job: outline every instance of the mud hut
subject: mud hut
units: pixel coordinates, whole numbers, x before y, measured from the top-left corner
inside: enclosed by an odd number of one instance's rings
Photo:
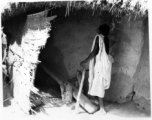
[[[54,1],[46,2],[30,2],[8,3],[6,8],[1,14],[2,25],[3,55],[3,89],[4,105],[12,104],[16,109],[28,114],[35,112],[34,105],[41,103],[41,105],[48,104],[51,97],[50,95],[57,97],[62,98],[61,102],[72,102],[72,91],[75,99],[78,91],[78,79],[81,79],[81,72],[80,62],[85,59],[90,52],[92,41],[96,33],[96,28],[103,23],[107,23],[110,27],[110,53],[113,57],[115,62],[114,62],[112,70],[112,78],[110,87],[106,92],[105,97],[105,101],[123,103],[133,101],[136,106],[141,110],[148,112],[150,112],[150,84],[149,61],[149,44],[148,21],[148,17],[147,0],[142,1],[140,0],[93,0],[89,1],[65,1],[67,2],[60,1],[52,2]],[[86,71],[83,90],[84,97],[87,96],[88,86],[87,77],[88,79],[88,71]],[[94,110],[98,109],[90,103],[88,103]],[[37,100],[38,97],[41,100]]]

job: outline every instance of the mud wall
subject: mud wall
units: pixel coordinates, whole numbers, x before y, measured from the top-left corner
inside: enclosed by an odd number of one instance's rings
[[[118,39],[116,43],[113,47],[112,49],[115,62],[113,65],[112,76],[112,80],[111,84],[110,89],[106,91],[106,94],[105,99],[108,100],[121,103],[133,100],[136,104],[138,108],[143,109],[147,111],[150,111],[150,84],[149,63],[149,58],[148,27],[148,22],[147,18],[136,18],[134,21],[134,17],[128,21],[129,17],[124,17],[121,23],[118,28],[119,30]]]
[[[65,11],[62,16],[57,15],[59,16],[58,17],[53,25],[54,27],[52,31],[54,31],[53,32],[45,48],[42,52],[42,57],[52,65],[63,77],[67,79],[71,79],[76,76],[76,71],[81,69],[80,66],[80,62],[84,60],[88,55],[90,53],[93,40],[96,34],[96,30],[97,28],[100,24],[101,20],[99,16],[97,15],[92,15],[92,10],[86,11],[88,10],[80,10],[82,11],[73,12],[76,14],[68,16],[65,17]]]
[[[145,19],[143,24],[144,26],[143,39],[144,43],[142,49],[142,53],[140,59],[140,61],[137,67],[136,72],[134,75],[134,90],[136,94],[134,95],[133,99],[136,104],[138,108],[148,111],[150,111],[150,97],[151,99],[150,94],[150,68],[149,64],[150,66],[149,59],[149,39],[148,28],[148,24],[147,19]]]
[[[112,47],[112,54],[115,60],[112,71],[112,79],[110,88],[106,91],[105,100],[121,103],[127,102],[133,100],[137,105],[141,109],[146,109],[146,111],[150,111],[150,88],[149,65],[149,59],[148,26],[148,22],[146,18],[135,18],[133,14],[131,19],[126,16],[120,19],[118,24],[115,20],[115,28],[111,32],[109,38],[115,43]],[[92,12],[87,11],[83,11],[78,14],[80,15],[74,18],[70,17],[65,18],[62,22],[56,25],[53,34],[53,42],[49,48],[46,48],[46,50],[49,54],[44,52],[43,57],[51,63],[66,79],[70,79],[76,77],[76,71],[81,69],[80,62],[86,58],[90,52],[90,51],[94,37],[96,34],[96,28],[103,22],[99,14],[95,14],[92,17]],[[109,22],[110,26],[112,26],[112,22]],[[80,14],[84,15],[82,16]]]
[[[116,44],[112,47],[112,54],[114,58],[115,61],[113,65],[112,73],[112,77],[111,86],[109,90],[107,90],[106,99],[114,102],[116,101],[120,103],[126,102],[131,100],[134,93],[133,91],[134,87],[134,79],[133,77],[136,71],[137,67],[139,63],[142,52],[143,42],[143,21],[141,20],[132,20],[132,18],[129,22],[128,19],[130,17],[124,17],[121,21],[121,23],[118,27],[117,40]]]

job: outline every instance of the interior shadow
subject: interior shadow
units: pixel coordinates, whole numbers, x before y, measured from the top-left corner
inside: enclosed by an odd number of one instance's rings
[[[40,63],[37,67],[35,79],[34,83],[35,87],[36,87],[41,91],[47,93],[48,93],[54,97],[62,98],[61,97],[61,93],[59,84],[51,77],[42,69],[41,65]]]
[[[25,33],[26,31],[27,30],[23,29],[26,23],[27,18],[26,14],[22,14],[18,16],[15,16],[9,19],[4,22],[2,22],[2,26],[5,28],[3,30],[4,32],[7,36],[7,41],[10,46],[10,44],[13,45],[15,41],[18,45],[21,45],[22,41],[22,37]]]
[[[48,66],[48,69],[57,71],[64,79],[68,79],[69,77],[68,73],[64,64],[64,57],[60,49],[53,45],[55,41],[54,41],[53,37],[55,33],[53,33],[54,28],[52,23],[51,31],[49,32],[50,36],[47,40],[47,42],[44,48],[42,49],[41,50],[39,56],[39,61],[41,61],[41,63],[48,63],[47,68]],[[40,63],[37,67],[37,69],[35,79],[34,85],[41,90],[45,92],[49,93],[54,96],[59,97],[60,97],[61,93],[59,84],[51,77],[45,72],[41,66],[41,64]]]

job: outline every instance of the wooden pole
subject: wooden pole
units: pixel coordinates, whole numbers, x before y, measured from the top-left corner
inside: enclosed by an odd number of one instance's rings
[[[75,109],[75,112],[78,113],[79,104],[80,100],[80,97],[82,90],[85,77],[85,74],[86,70],[84,68],[82,75],[82,77],[79,90],[77,97],[77,101]]]

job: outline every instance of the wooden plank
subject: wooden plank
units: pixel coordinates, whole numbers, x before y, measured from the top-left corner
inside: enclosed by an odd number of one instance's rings
[[[78,112],[79,103],[80,101],[80,97],[82,90],[85,77],[85,72],[86,70],[84,68],[83,73],[80,85],[79,90],[77,97],[76,101],[77,99],[77,101],[75,109],[76,113]]]
[[[93,113],[97,111],[98,109],[98,107],[91,102],[85,95],[81,93],[80,96],[80,101],[79,102],[82,107],[89,113]],[[73,89],[73,96],[76,100],[77,99],[78,91],[78,89],[74,88]]]

